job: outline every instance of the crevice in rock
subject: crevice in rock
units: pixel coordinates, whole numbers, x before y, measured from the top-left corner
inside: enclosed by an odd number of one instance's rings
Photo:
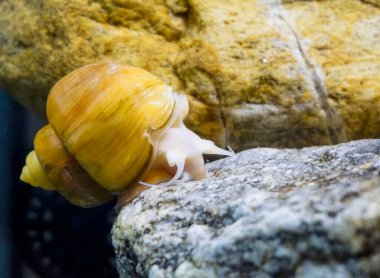
[[[295,40],[297,48],[305,68],[308,72],[313,87],[317,95],[317,100],[321,108],[326,114],[326,121],[330,140],[331,144],[337,144],[344,141],[344,136],[342,132],[341,126],[342,126],[339,116],[337,112],[329,103],[329,99],[328,92],[324,83],[322,74],[318,70],[313,64],[307,56],[301,43],[298,35],[295,30],[292,26],[285,18],[282,14],[281,11],[283,8],[280,2],[276,0],[277,8],[277,13],[279,20],[285,24],[289,29]]]
[[[223,132],[224,136],[225,146],[229,146],[229,142],[227,134],[227,126],[225,113],[223,108],[222,99],[222,94],[220,90],[216,84],[214,83],[215,88],[216,90],[218,103],[219,107],[219,111],[221,120],[223,127]]]
[[[221,142],[226,146],[229,146],[229,137],[227,131],[227,116],[224,107],[223,99],[225,99],[223,95],[222,86],[220,81],[221,77],[215,72],[211,72],[202,68],[198,68],[196,69],[205,73],[215,89],[216,95],[215,94],[217,104],[211,105],[217,109],[218,122],[223,130],[220,133]],[[188,39],[194,40],[198,40],[196,36],[193,33],[194,29],[198,31],[194,31],[196,35],[204,26],[204,24],[199,13],[196,8],[194,8],[195,2],[186,0],[187,7],[187,11],[183,14],[183,18],[185,23],[185,32]],[[185,82],[176,69],[175,71],[176,75],[181,81],[184,85]],[[219,57],[215,60],[215,64],[220,64]]]
[[[318,72],[318,71],[312,64],[305,53],[300,42],[299,38],[297,34],[290,24],[289,24],[280,13],[279,17],[290,29],[294,36],[300,53],[310,74],[313,86],[319,97],[319,102],[322,109],[326,114],[327,118],[327,123],[330,139],[332,144],[337,144],[343,141],[341,130],[341,125],[338,113],[334,108],[329,105],[328,100],[328,93],[324,84],[323,79]]]
[[[371,1],[365,0],[360,0],[358,1],[364,4],[369,5],[376,8],[380,8],[380,1],[379,3],[375,3]]]
[[[226,116],[223,107],[223,102],[222,100],[223,96],[220,87],[221,87],[217,79],[218,79],[217,73],[211,73],[200,67],[195,68],[206,75],[212,84],[214,88],[216,93],[215,97],[216,97],[217,104],[212,104],[213,107],[216,107],[218,110],[219,119],[223,129],[220,136],[224,142],[225,146],[229,146],[228,141],[226,122]],[[183,49],[179,51],[176,60],[175,64],[174,62],[173,72],[178,79],[181,83],[184,89],[186,87],[186,80],[183,76],[178,68],[181,63],[181,54],[187,56],[187,55]],[[212,105],[201,99],[198,99],[207,105]]]

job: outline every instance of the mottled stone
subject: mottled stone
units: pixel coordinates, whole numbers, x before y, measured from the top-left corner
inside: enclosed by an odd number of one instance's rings
[[[202,136],[212,139],[220,145],[229,145],[239,150],[257,146],[298,147],[339,143],[355,139],[380,137],[380,41],[379,37],[380,5],[378,0],[299,1],[295,0],[230,0],[226,1],[180,0],[74,0],[70,1],[54,0],[48,1],[2,0],[0,6],[0,85],[22,103],[43,116],[46,97],[51,86],[63,75],[76,68],[93,62],[108,61],[135,65],[153,72],[178,91],[185,92],[190,100],[191,110],[187,124]]]
[[[226,158],[208,164],[209,177],[201,181],[181,182],[166,188],[155,188],[145,191],[136,199],[122,209],[114,223],[113,232],[113,242],[117,256],[118,269],[121,277],[380,277],[380,140],[362,140],[339,145],[298,149],[281,149],[259,148],[242,152],[231,158]]]

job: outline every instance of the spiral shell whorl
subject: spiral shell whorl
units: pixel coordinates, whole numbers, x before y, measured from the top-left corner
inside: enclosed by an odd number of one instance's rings
[[[31,185],[36,187],[40,187],[46,190],[54,190],[55,188],[54,186],[49,179],[46,171],[40,162],[35,151],[31,151],[28,155],[26,159],[26,165],[23,167],[22,172],[20,178],[23,181],[30,184]]]
[[[169,120],[175,104],[170,87],[166,86],[161,80],[144,70],[138,68],[107,63],[86,66],[78,69],[61,79],[52,89],[49,95],[47,105],[47,113],[49,121],[55,131],[67,149],[79,163],[98,183],[111,192],[121,192],[125,186],[139,177],[150,160],[153,148],[148,135],[150,131],[164,127]]]
[[[107,190],[103,188],[94,180],[87,173],[78,163],[72,155],[67,151],[58,137],[50,125],[47,125],[40,129],[35,138],[34,143],[35,150],[28,155],[20,178],[25,182],[49,190],[56,190],[73,204],[85,207],[93,207],[107,202],[113,198],[113,197]]]

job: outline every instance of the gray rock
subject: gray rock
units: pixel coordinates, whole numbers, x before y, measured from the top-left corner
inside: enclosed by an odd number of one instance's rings
[[[298,149],[279,149],[259,148],[241,152],[235,157],[222,159],[208,164],[209,178],[200,181],[184,182],[165,188],[155,188],[147,190],[120,211],[113,228],[113,243],[116,251],[118,267],[121,277],[303,277],[380,277],[380,140],[363,140],[333,146]]]

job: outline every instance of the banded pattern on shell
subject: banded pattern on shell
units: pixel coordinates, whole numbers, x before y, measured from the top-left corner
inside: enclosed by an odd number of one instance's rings
[[[67,149],[87,172],[104,187],[113,192],[119,192],[123,190],[125,185],[137,179],[150,161],[153,149],[148,133],[163,127],[169,120],[174,108],[174,101],[171,89],[159,79],[143,69],[127,66],[122,66],[106,63],[84,66],[62,78],[52,89],[47,100],[47,114],[49,121]]]

